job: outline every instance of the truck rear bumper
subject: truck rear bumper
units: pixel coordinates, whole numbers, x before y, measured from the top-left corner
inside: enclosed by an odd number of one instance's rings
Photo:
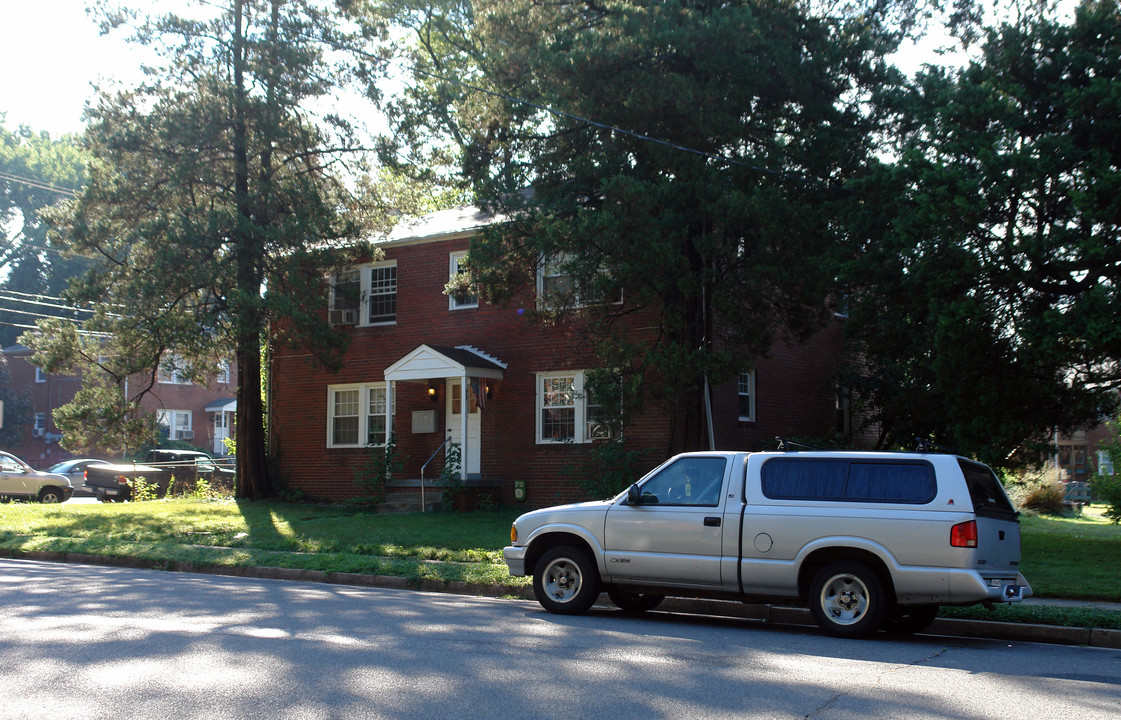
[[[950,593],[951,601],[955,603],[974,603],[978,602],[1013,603],[1032,596],[1033,592],[1025,577],[1019,573],[986,573],[973,571],[951,574]]]

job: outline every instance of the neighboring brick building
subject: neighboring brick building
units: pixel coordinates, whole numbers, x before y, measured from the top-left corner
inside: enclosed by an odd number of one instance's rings
[[[390,423],[403,466],[394,479],[419,478],[422,464],[436,454],[424,477],[432,478],[440,471],[444,438],[463,444],[467,486],[483,489],[499,502],[510,505],[523,482],[528,505],[538,506],[579,497],[571,475],[605,431],[595,421],[595,407],[583,393],[583,372],[600,364],[584,348],[578,324],[543,326],[529,322],[525,313],[537,300],[529,289],[518,302],[491,306],[472,297],[455,299],[442,294],[473,236],[489,219],[474,208],[463,207],[434,214],[397,232],[381,244],[385,260],[363,265],[335,279],[329,322],[353,326],[343,369],[333,375],[317,367],[307,352],[279,349],[271,359],[270,430],[285,485],[315,498],[343,500],[360,494],[354,475],[370,459],[366,444],[384,445]],[[712,389],[712,422],[718,448],[770,449],[776,435],[823,437],[835,431],[844,414],[831,381],[842,349],[840,319],[804,346],[775,348],[770,357],[756,362],[739,380]],[[646,449],[644,470],[666,459],[668,418],[652,412],[623,427],[628,449]],[[654,335],[650,317],[630,319],[631,338]],[[538,277],[538,290],[550,280]]]
[[[148,411],[157,413],[172,439],[183,440],[217,455],[227,454],[221,438],[231,435],[235,408],[236,380],[228,370],[206,387],[185,381],[175,373],[161,374],[153,391],[141,403]],[[7,360],[13,387],[17,393],[29,388],[32,398],[34,418],[31,429],[24,433],[21,445],[4,449],[20,457],[34,467],[41,469],[76,456],[59,446],[60,434],[52,419],[53,410],[70,401],[80,387],[80,377],[53,375],[41,371],[28,361],[33,352],[27,347],[16,345],[2,349]],[[121,456],[121,448],[102,448],[97,452],[79,455],[111,458]]]

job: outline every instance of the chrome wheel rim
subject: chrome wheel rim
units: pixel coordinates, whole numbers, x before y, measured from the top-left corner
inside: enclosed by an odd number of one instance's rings
[[[544,570],[542,585],[546,593],[555,601],[559,603],[567,603],[574,599],[579,593],[583,583],[581,571],[576,563],[566,558],[558,558],[550,563]]]
[[[851,625],[860,621],[866,614],[869,603],[869,591],[865,584],[855,575],[846,573],[833,576],[822,587],[819,603],[827,618],[839,625]]]

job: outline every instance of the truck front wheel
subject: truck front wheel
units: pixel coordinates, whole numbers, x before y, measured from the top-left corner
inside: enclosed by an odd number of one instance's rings
[[[600,582],[594,565],[584,552],[573,547],[561,546],[545,552],[535,566],[533,581],[534,594],[539,603],[550,612],[558,614],[578,614],[587,610],[598,599]]]
[[[852,561],[839,561],[827,565],[816,574],[810,586],[810,610],[817,624],[828,633],[840,637],[855,638],[867,636],[879,629],[884,622],[886,610],[886,600],[882,583],[877,574],[863,563]]]

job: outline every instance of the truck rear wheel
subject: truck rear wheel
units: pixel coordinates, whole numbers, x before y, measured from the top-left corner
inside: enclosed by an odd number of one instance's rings
[[[578,614],[587,610],[598,599],[600,582],[595,566],[585,553],[573,547],[561,546],[545,552],[536,564],[533,579],[534,594],[539,603],[548,611],[557,614]]]
[[[878,630],[883,623],[886,615],[886,599],[881,580],[875,572],[862,563],[854,561],[838,561],[825,566],[815,576],[810,587],[810,608],[812,616],[821,628],[834,636],[850,638],[865,637]]]

